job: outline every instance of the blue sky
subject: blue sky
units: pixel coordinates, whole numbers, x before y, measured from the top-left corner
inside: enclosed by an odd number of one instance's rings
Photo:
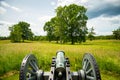
[[[20,21],[25,21],[29,23],[30,23],[31,26],[30,27],[34,34],[37,35],[43,35],[47,34],[43,31],[43,27],[45,22],[51,20],[49,19],[55,16],[55,10],[58,6],[62,6],[72,4],[74,3],[80,5],[84,6],[88,9],[87,11],[87,15],[89,18],[87,23],[87,27],[90,28],[93,26],[95,30],[97,36],[98,35],[110,35],[114,29],[117,29],[120,25],[120,0],[0,0],[0,36],[8,36],[9,34],[9,32],[8,27],[19,22]]]

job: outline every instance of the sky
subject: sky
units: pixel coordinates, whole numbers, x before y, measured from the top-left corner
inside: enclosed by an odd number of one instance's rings
[[[96,35],[111,35],[113,30],[118,29],[116,28],[120,27],[120,0],[0,0],[0,36],[9,36],[10,33],[9,28],[11,26],[14,24],[16,24],[20,21],[24,21],[29,23],[32,31],[35,35],[46,35],[46,32],[44,32],[43,27],[45,23],[46,22],[50,20],[50,19],[56,15],[55,10],[58,6],[63,6],[73,4],[73,3],[79,5],[83,6],[88,9],[86,14],[88,17],[87,25],[88,29],[92,27],[94,28],[94,33],[95,31]]]

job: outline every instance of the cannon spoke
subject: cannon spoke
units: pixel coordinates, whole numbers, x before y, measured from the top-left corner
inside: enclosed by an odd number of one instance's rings
[[[36,67],[36,63],[32,61],[30,63],[30,67],[35,71],[39,70],[38,69],[38,67]]]
[[[83,65],[84,63],[83,67],[84,71],[87,63],[87,62],[85,59]]]
[[[32,77],[26,79],[29,80],[36,80],[36,76],[32,76]]]
[[[95,80],[95,77],[90,76],[86,76],[87,80]]]
[[[86,71],[86,75],[87,74],[91,73],[93,69],[91,67],[90,69]]]
[[[32,70],[29,70],[28,68],[27,72],[31,74],[35,74],[37,73]]]
[[[87,59],[87,63],[85,69],[85,70],[89,70],[88,69],[90,65],[90,63]]]

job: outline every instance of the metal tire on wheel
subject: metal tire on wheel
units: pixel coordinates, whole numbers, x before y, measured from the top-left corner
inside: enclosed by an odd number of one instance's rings
[[[20,70],[19,80],[38,80],[37,77],[37,75],[39,71],[37,60],[34,55],[30,54],[28,55],[23,59]]]
[[[82,74],[80,74],[84,76],[84,79],[82,80],[101,80],[101,78],[99,68],[94,57],[90,54],[88,53],[86,53],[83,58],[82,65],[82,71],[81,69]]]

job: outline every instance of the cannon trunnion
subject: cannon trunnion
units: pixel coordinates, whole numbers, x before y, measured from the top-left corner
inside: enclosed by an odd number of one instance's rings
[[[19,80],[101,80],[101,77],[99,69],[95,59],[92,55],[88,53],[84,54],[82,62],[82,69],[76,72],[71,72],[70,69],[70,63],[69,58],[65,57],[65,53],[63,51],[59,51],[56,53],[56,57],[53,57],[52,60],[50,72],[44,72],[43,70],[39,70],[39,69],[36,57],[34,55],[30,54],[26,56],[25,57],[22,62],[21,64],[20,71]]]

